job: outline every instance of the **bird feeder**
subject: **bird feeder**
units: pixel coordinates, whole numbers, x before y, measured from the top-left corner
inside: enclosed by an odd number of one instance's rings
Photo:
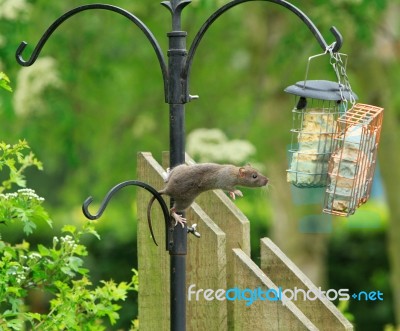
[[[287,172],[287,180],[297,187],[304,188],[323,187],[327,185],[328,169],[328,164],[332,153],[334,149],[334,138],[336,130],[336,120],[347,111],[347,101],[354,100],[358,97],[348,88],[340,83],[324,80],[304,80],[286,88],[285,92],[295,95],[295,105],[292,111],[293,115],[293,120],[291,145],[289,149],[289,166]]]
[[[344,114],[337,120],[336,127],[332,142],[333,148],[333,152],[330,158],[328,166],[327,187],[325,195],[324,207],[323,212],[330,214],[342,216],[348,216],[354,213],[356,208],[360,206],[366,202],[370,195],[374,173],[383,117],[383,108],[362,104],[355,104],[351,109]]]

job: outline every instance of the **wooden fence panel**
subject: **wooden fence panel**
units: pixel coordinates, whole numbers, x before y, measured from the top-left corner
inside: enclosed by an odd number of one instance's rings
[[[146,209],[148,202],[152,195],[143,189],[138,189],[137,198],[137,215],[138,219],[137,224],[137,239],[139,282],[139,316],[140,330],[145,331],[152,331],[157,330],[164,331],[169,330],[170,320],[170,306],[169,285],[170,281],[169,264],[169,255],[165,248],[165,224],[161,209],[157,206],[158,202],[154,202],[152,216],[154,233],[159,246],[155,246],[151,238],[147,223]],[[163,169],[153,158],[150,153],[138,153],[137,178],[142,181],[147,183],[157,189],[162,189],[164,182],[162,178]]]
[[[263,238],[261,241],[261,268],[268,277],[276,284],[284,289],[300,289],[306,292],[311,290],[318,294],[319,290],[303,272],[268,238]],[[353,330],[353,326],[342,314],[331,301],[325,298],[314,300],[303,300],[303,294],[299,292],[299,298],[294,302],[302,311],[320,330],[329,331],[346,331]]]
[[[309,279],[267,238],[261,240],[261,269],[250,258],[250,240],[249,221],[227,196],[220,190],[202,193],[186,214],[189,226],[197,222],[201,239],[188,234],[187,279],[187,330],[266,330],[270,331],[315,330],[353,330],[352,326],[329,300],[302,301],[258,300],[246,306],[246,300],[210,300],[204,291],[209,290],[214,292],[219,289],[224,290],[233,288],[246,289],[279,290],[278,286],[284,289],[316,289]],[[148,229],[146,211],[151,194],[144,190],[138,190],[137,200],[138,204],[138,257],[140,282],[139,297],[139,319],[141,331],[169,330],[170,323],[169,270],[170,257],[165,248],[165,224],[161,209],[155,201],[152,211],[153,227],[159,246],[154,245]],[[160,189],[164,187],[165,169],[148,153],[138,153],[138,179]],[[164,168],[168,166],[168,154],[164,152],[163,159]],[[188,162],[192,162],[188,156]]]
[[[226,282],[226,235],[195,202],[185,215],[191,224],[197,224],[201,229],[201,238],[197,238],[192,235],[188,234],[187,278],[187,289],[191,286],[193,290],[224,289],[227,287]],[[227,330],[227,308],[226,301],[211,300],[209,301],[204,298],[204,291],[200,291],[197,301],[195,295],[188,295],[187,302],[187,330]]]
[[[152,210],[153,229],[159,246],[155,246],[150,237],[147,221],[146,208],[151,196],[148,192],[141,190],[138,194],[138,251],[140,286],[139,297],[139,318],[141,330],[169,330],[169,255],[165,248],[165,232],[164,219],[160,208],[154,203]],[[226,235],[207,215],[195,202],[185,215],[191,224],[197,223],[201,230],[201,240],[189,234],[188,239],[187,273],[186,286],[194,285],[196,290],[201,289],[226,289]],[[227,330],[227,314],[226,301],[208,301],[203,298],[197,301],[194,295],[192,300],[187,302],[187,330]],[[151,185],[157,189],[161,189],[165,184],[162,177],[165,171],[154,159],[150,153],[140,153],[138,157],[138,179]]]
[[[236,300],[229,303],[233,305],[234,315],[232,320],[228,322],[230,330],[247,331],[260,330],[283,331],[296,331],[305,330],[316,331],[318,330],[296,306],[293,302],[288,302],[284,305],[282,301],[260,300],[255,301],[250,305],[246,305],[246,300]],[[234,264],[234,275],[236,287],[242,290],[246,288],[253,290],[259,288],[265,291],[273,289],[277,292],[278,288],[246,254],[241,249],[233,249],[232,252]],[[270,297],[274,297],[271,293]]]

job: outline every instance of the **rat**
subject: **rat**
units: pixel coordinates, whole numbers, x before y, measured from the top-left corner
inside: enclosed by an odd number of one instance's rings
[[[239,167],[232,165],[224,165],[212,163],[202,163],[189,165],[183,164],[177,166],[167,173],[166,186],[161,190],[157,192],[161,195],[165,194],[171,197],[174,202],[170,212],[171,217],[175,220],[175,226],[179,223],[183,227],[187,220],[177,213],[185,211],[194,201],[197,196],[203,192],[210,190],[219,189],[229,192],[230,197],[235,200],[236,196],[243,197],[243,193],[234,186],[251,187],[261,187],[267,185],[269,179],[258,172],[258,171],[249,165]],[[150,231],[154,242],[157,245],[152,228],[150,213],[155,198],[154,195],[148,203],[147,212],[147,217]]]

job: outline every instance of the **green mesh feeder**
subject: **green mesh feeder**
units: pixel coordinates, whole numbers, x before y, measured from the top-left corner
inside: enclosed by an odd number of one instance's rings
[[[295,104],[292,111],[293,115],[293,125],[291,131],[291,144],[288,151],[289,155],[289,163],[287,171],[287,181],[300,188],[304,188],[323,187],[327,185],[328,163],[333,150],[333,142],[336,126],[336,120],[347,111],[347,101],[357,99],[356,95],[340,83],[324,80],[305,80],[297,83],[286,88],[285,92],[295,95]]]

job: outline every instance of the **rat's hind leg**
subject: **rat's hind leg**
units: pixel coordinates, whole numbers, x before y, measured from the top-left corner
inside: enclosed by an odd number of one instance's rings
[[[180,215],[176,213],[176,209],[175,208],[171,208],[170,211],[171,216],[175,221],[175,225],[176,227],[178,223],[180,223],[183,229],[185,222],[186,224],[186,218],[184,218]]]

